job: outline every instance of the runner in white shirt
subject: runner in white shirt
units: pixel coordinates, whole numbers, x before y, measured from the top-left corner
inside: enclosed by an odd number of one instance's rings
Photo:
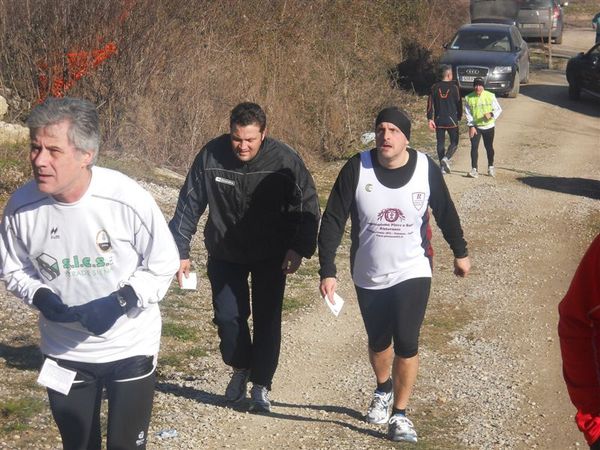
[[[466,277],[470,269],[470,262],[459,218],[440,171],[431,158],[408,147],[411,124],[405,113],[397,108],[386,108],[379,113],[375,122],[376,148],[353,156],[341,170],[330,195],[319,232],[320,293],[333,301],[337,285],[334,259],[343,234],[347,218],[351,217],[351,256],[352,276],[369,343],[369,358],[376,377],[377,387],[365,418],[368,423],[388,424],[388,437],[395,441],[417,442],[417,434],[412,423],[406,416],[406,408],[418,371],[418,339],[428,300],[432,273],[432,251],[429,206],[454,254],[455,274]]]

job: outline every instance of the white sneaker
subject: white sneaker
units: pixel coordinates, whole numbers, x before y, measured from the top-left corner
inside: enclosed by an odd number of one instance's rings
[[[246,398],[247,390],[247,385],[250,372],[249,369],[234,369],[233,373],[229,382],[226,388],[225,395],[226,400],[230,402],[239,402]]]
[[[450,174],[451,172],[451,168],[449,159],[446,157],[444,157],[441,161],[441,167],[444,172],[445,170],[445,173]]]
[[[393,392],[386,393],[375,390],[373,398],[365,417],[366,422],[373,424],[383,424],[388,422],[390,416],[389,414],[389,410],[393,400]]]
[[[472,168],[470,172],[466,175],[469,177],[474,178],[478,178],[478,173],[476,168]]]
[[[405,416],[401,414],[395,414],[389,419],[388,426],[388,437],[393,441],[399,441],[415,443],[417,442],[417,434],[411,421]]]
[[[250,391],[251,403],[250,407],[250,411],[254,412],[265,413],[271,413],[271,404],[268,398],[268,390],[265,386],[254,384]]]
[[[488,169],[488,175],[492,177],[495,177],[495,173],[496,174],[494,166],[489,166]]]

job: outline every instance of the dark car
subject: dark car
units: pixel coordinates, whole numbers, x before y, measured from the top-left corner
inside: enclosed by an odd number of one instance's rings
[[[564,17],[563,7],[569,2],[553,0],[521,0],[517,20],[519,29],[523,38],[544,40],[548,39],[549,33],[550,15],[551,17],[551,37],[556,44],[561,44],[563,39]]]
[[[600,42],[585,53],[582,52],[568,61],[566,71],[566,75],[569,86],[569,97],[574,100],[580,99],[581,90],[600,98]]]
[[[518,95],[521,83],[527,83],[529,76],[529,50],[527,44],[522,38],[516,26],[512,25],[489,23],[474,23],[461,26],[446,48],[440,62],[452,66],[454,78],[458,83],[462,93],[473,91],[473,81],[477,76],[484,79],[486,89],[500,95],[507,95],[514,98]]]

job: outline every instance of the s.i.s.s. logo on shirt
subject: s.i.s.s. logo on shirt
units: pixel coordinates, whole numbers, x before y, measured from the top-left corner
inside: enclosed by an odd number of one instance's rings
[[[39,271],[43,277],[50,281],[54,280],[56,278],[60,275],[60,271],[59,266],[57,259],[45,253],[42,253],[35,258]]]

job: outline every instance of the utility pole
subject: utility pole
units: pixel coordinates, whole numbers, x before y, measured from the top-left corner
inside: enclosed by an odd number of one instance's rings
[[[552,67],[552,42],[551,44],[552,36],[553,14],[553,5],[551,1],[548,11],[548,68],[551,69]]]

